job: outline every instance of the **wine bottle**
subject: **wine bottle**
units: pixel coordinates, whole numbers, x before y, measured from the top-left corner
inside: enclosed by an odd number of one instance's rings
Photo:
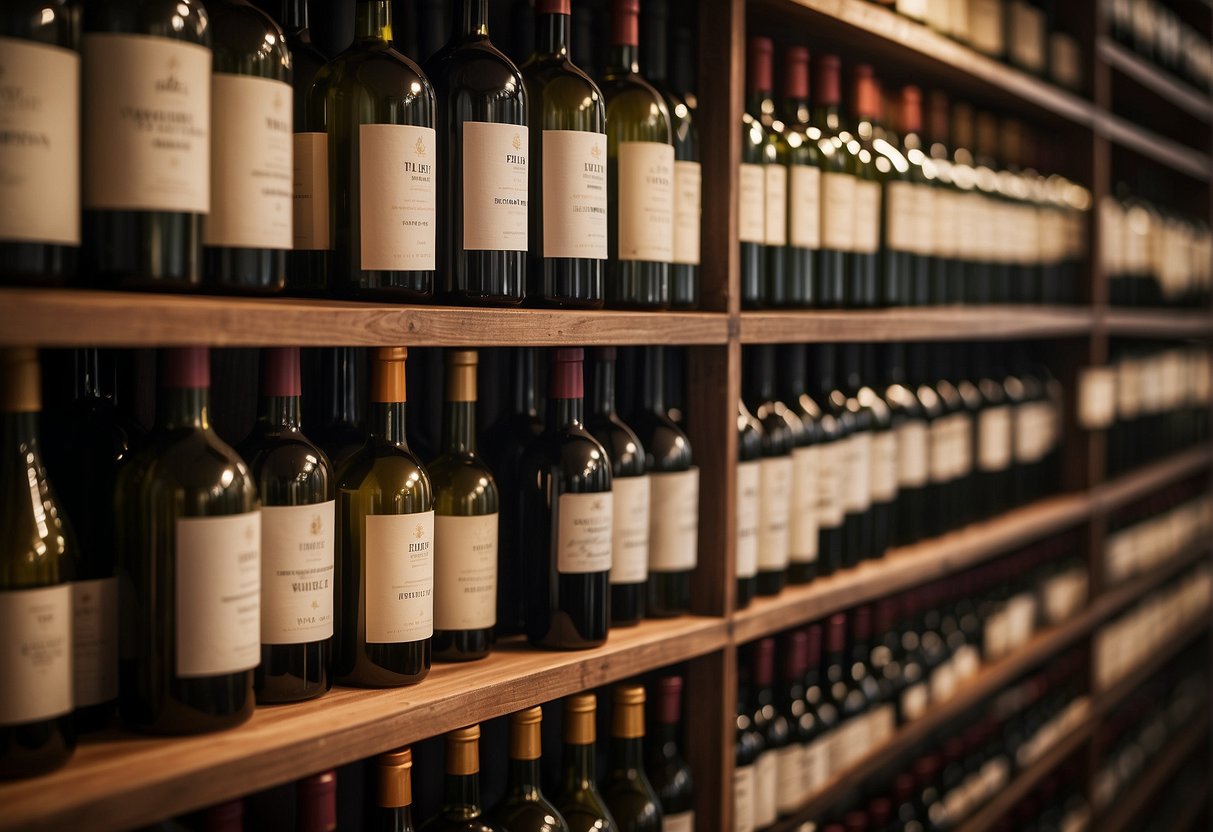
[[[738,832],[752,832],[756,829],[755,818],[755,808],[757,784],[757,761],[764,748],[763,736],[755,727],[751,716],[748,687],[742,679],[739,689],[737,704],[733,781],[732,785],[734,830]]]
[[[822,136],[820,128],[810,125],[811,111],[809,100],[809,51],[803,47],[788,47],[785,53],[785,69],[781,118],[785,126],[784,136],[788,146],[787,159],[788,166],[787,245],[785,249],[786,291],[783,301],[789,307],[812,307],[816,302],[817,281],[814,270],[821,245],[821,197],[822,153],[818,144]]]
[[[499,490],[493,475],[477,452],[475,427],[477,354],[475,350],[448,350],[446,354],[446,398],[443,415],[442,453],[429,467],[435,504],[434,656],[444,660],[468,660],[482,658],[489,653],[496,621]]]
[[[83,103],[82,118],[83,265],[96,284],[134,288],[183,289],[197,286],[202,276],[202,223],[211,206],[211,135],[212,59],[210,20],[202,4],[183,5],[184,10],[147,0],[117,0],[89,4],[84,8],[82,50]],[[153,118],[159,129],[149,131],[146,118]]]
[[[887,401],[876,389],[876,347],[871,344],[856,345],[858,354],[855,365],[858,369],[852,379],[853,399],[860,409],[865,409],[870,414],[871,426],[870,480],[872,537],[867,556],[871,558],[882,558],[893,543],[895,531],[896,503],[898,499],[898,459],[897,436],[893,429],[892,414]]]
[[[333,608],[335,541],[334,474],[323,452],[301,432],[299,348],[277,348],[262,352],[259,416],[251,434],[238,448],[256,481],[261,503],[262,576],[261,582],[261,660],[255,674],[254,684],[258,703],[281,703],[315,698],[330,689],[334,625]]]
[[[819,550],[817,575],[827,576],[842,568],[847,538],[849,534],[844,489],[844,472],[849,470],[851,450],[850,440],[853,429],[853,416],[845,408],[839,409],[831,396],[834,383],[834,345],[816,345],[809,355],[812,383],[811,400],[820,407],[821,415],[819,423],[821,434],[819,447],[817,493],[818,500]]]
[[[8,129],[29,140],[5,142],[0,157],[0,283],[60,284],[75,278],[80,241],[80,101],[79,6],[64,0],[48,3],[37,0],[22,0],[8,4],[0,13],[0,58],[6,69],[5,85],[18,92],[0,105],[0,117]]]
[[[827,624],[826,646],[827,650],[825,679],[831,702],[837,710],[839,722],[834,739],[830,746],[830,772],[837,773],[846,770],[866,754],[872,746],[870,722],[866,717],[868,703],[864,687],[852,678],[852,665],[847,654],[847,616],[841,612],[829,617]]]
[[[607,100],[609,249],[607,300],[612,307],[664,309],[670,305],[670,274],[675,242],[675,152],[670,115],[663,97],[640,75],[639,52],[639,0],[612,0],[611,48],[601,88]]]
[[[927,125],[929,134],[929,149],[928,154],[935,177],[936,191],[933,198],[932,222],[934,229],[932,237],[934,252],[930,265],[929,286],[925,293],[918,284],[913,288],[914,303],[940,304],[961,302],[964,296],[964,262],[961,258],[962,242],[958,239],[964,202],[954,177],[951,139],[949,102],[945,93],[935,90],[930,93]]]
[[[695,832],[694,785],[691,770],[683,755],[682,725],[681,721],[683,680],[680,675],[661,676],[654,685],[655,707],[645,754],[645,773],[657,796],[662,819],[662,832]]]
[[[738,401],[738,432],[737,497],[735,516],[736,527],[735,544],[735,568],[737,584],[736,608],[741,609],[747,607],[758,593],[759,580],[758,576],[761,472],[763,433],[761,424],[748,409],[743,401]],[[778,579],[766,581],[768,585],[780,585]]]
[[[800,430],[799,419],[781,402],[775,398],[775,349],[773,345],[758,345],[748,348],[745,380],[750,405],[763,428],[763,456],[760,466],[760,488],[758,554],[758,592],[762,595],[777,595],[786,583],[789,563],[791,490],[794,467],[792,457],[796,432]]]
[[[997,121],[991,113],[980,111],[975,116],[976,139],[974,146],[974,194],[981,202],[979,219],[982,260],[985,264],[984,279],[977,281],[975,303],[1007,303],[1010,293],[1010,264],[1007,259],[1008,229],[1000,228],[1005,203],[998,191],[998,171],[1001,166],[997,158],[999,129]]]
[[[766,235],[766,180],[767,152],[774,153],[774,145],[769,141],[762,117],[762,108],[766,92],[771,89],[771,67],[773,44],[769,38],[755,37],[750,39],[747,51],[746,85],[747,95],[741,126],[742,134],[738,197],[741,281],[740,295],[743,308],[758,308],[765,303],[767,261],[764,246]]]
[[[611,463],[613,512],[610,594],[611,600],[610,622],[612,626],[637,623],[644,616],[649,564],[650,516],[651,487],[645,464],[645,450],[635,433],[617,414],[615,404],[616,349],[611,346],[594,350],[592,414],[587,421],[587,429],[606,449]]]
[[[72,671],[73,615],[72,587],[76,541],[61,511],[42,462],[38,425],[42,401],[37,354],[32,348],[0,351],[0,417],[4,447],[0,474],[3,478],[3,547],[0,551],[0,614],[7,643],[2,670],[6,682],[0,690],[0,779],[31,776],[51,770],[66,762],[76,746]]]
[[[631,422],[644,449],[646,469],[649,473],[651,492],[647,612],[650,616],[663,617],[681,614],[690,609],[690,576],[696,565],[698,550],[699,473],[693,462],[691,445],[684,432],[669,418],[665,403],[665,348],[658,346],[645,349],[641,377],[641,400]]]
[[[203,285],[211,290],[257,293],[278,292],[285,286],[287,250],[293,246],[293,94],[291,87],[292,58],[281,29],[268,15],[245,0],[211,0],[207,5],[213,44],[210,210],[203,223],[204,262]]]
[[[613,693],[612,733],[609,769],[602,786],[603,795],[616,827],[620,832],[660,832],[663,828],[663,819],[657,796],[644,771],[644,713],[645,691],[641,685],[617,685]]]
[[[242,459],[215,435],[209,419],[210,362],[206,348],[181,348],[160,352],[161,383],[154,432],[118,473],[115,501],[121,620],[120,710],[129,727],[155,733],[198,733],[235,726],[251,716],[254,706],[254,670],[260,661],[261,531],[257,483]]]
[[[433,627],[433,581],[434,499],[429,474],[408,447],[405,432],[405,347],[376,348],[372,357],[370,432],[365,445],[345,462],[337,476],[338,565],[335,593],[338,641],[333,670],[337,678],[351,684],[380,687],[417,683],[427,675],[431,662]]]
[[[888,344],[882,348],[881,364],[885,369],[884,399],[890,411],[891,423],[896,451],[896,479],[897,499],[892,519],[893,530],[892,545],[903,546],[915,543],[923,537],[926,493],[929,485],[929,437],[924,406],[906,372],[906,346],[902,344]]]
[[[412,813],[412,752],[410,748],[404,748],[379,755],[374,760],[377,780],[375,804],[371,812],[372,818],[369,828],[374,832],[414,832]]]
[[[759,79],[767,85],[758,92],[762,97],[759,107],[761,122],[766,131],[767,144],[764,148],[764,212],[763,253],[765,264],[765,285],[762,291],[762,303],[768,306],[783,307],[795,305],[788,270],[787,244],[788,240],[788,187],[791,150],[788,127],[778,116],[775,97],[772,65],[773,47],[763,58],[761,50],[756,68]]]
[[[701,254],[701,224],[702,176],[699,152],[699,133],[695,115],[697,108],[693,36],[688,24],[676,25],[668,38],[668,61],[666,52],[668,7],[664,0],[652,0],[645,4],[641,43],[641,62],[652,85],[662,94],[671,118],[671,136],[675,151],[674,174],[674,231],[673,258],[670,273],[670,307],[676,309],[695,309],[699,302],[699,269]]]
[[[479,725],[474,725],[447,733],[445,738],[446,758],[443,799],[440,813],[422,825],[422,830],[477,832],[498,832],[499,827],[487,821],[480,800]]]
[[[528,242],[528,165],[532,163],[529,147],[529,95],[517,67],[488,40],[488,0],[464,0],[453,20],[449,43],[426,61],[425,67],[438,93],[438,120],[445,137],[438,159],[438,177],[445,185],[439,192],[441,292],[459,301],[494,304],[517,304],[525,296]]]
[[[555,802],[558,810],[565,819],[570,832],[616,832],[620,829],[611,814],[597,786],[595,745],[596,741],[595,715],[596,711],[596,696],[590,692],[569,697],[564,703],[563,760],[559,798]]]
[[[527,447],[519,468],[521,547],[526,637],[536,646],[559,649],[583,649],[604,643],[609,625],[609,576],[612,560],[612,478],[607,453],[601,444],[584,428],[582,349],[552,349],[546,430]]]
[[[306,110],[315,78],[326,59],[313,43],[309,27],[308,0],[281,0],[281,27],[291,59],[292,110],[294,132],[292,150],[295,181],[313,183],[305,199],[293,199],[292,232],[292,251],[287,252],[287,287],[292,292],[306,294],[324,292],[328,287],[324,264],[323,248],[311,233],[318,223],[327,226],[328,196],[326,134],[308,132],[310,122]],[[312,150],[319,140],[324,146],[318,154]],[[324,191],[317,195],[314,189],[319,184]]]
[[[337,828],[337,776],[335,770],[329,770],[301,779],[297,785],[296,806],[297,828],[298,832],[334,832]]]
[[[950,438],[950,458],[953,477],[948,487],[949,525],[953,528],[967,523],[971,520],[973,459],[974,459],[976,411],[979,407],[980,399],[965,380],[958,360],[959,354],[953,344],[935,344],[935,357],[933,363],[942,376],[935,385],[951,417]]]
[[[512,714],[510,718],[510,763],[506,795],[492,813],[493,822],[506,832],[568,832],[569,826],[561,814],[542,792],[540,782],[541,732],[542,709],[537,706]]]
[[[855,145],[849,145],[851,170],[855,178],[853,243],[847,268],[846,305],[851,308],[863,308],[875,306],[881,301],[878,274],[882,221],[882,177],[877,166],[877,152],[874,145],[880,119],[882,102],[880,88],[870,65],[861,64],[854,68],[854,104],[852,114],[855,119]],[[895,294],[901,276],[894,273],[889,280]],[[884,297],[885,302],[894,305],[900,303],[900,297]]]
[[[786,817],[794,813],[806,797],[805,786],[808,776],[805,771],[808,742],[812,739],[815,719],[804,701],[804,680],[807,667],[807,634],[802,630],[793,630],[780,641],[783,660],[775,701],[776,712],[782,717],[788,728],[788,741],[778,753],[776,761],[776,809],[780,817]]]
[[[297,232],[311,239],[310,248],[327,250],[331,288],[339,294],[385,300],[417,300],[432,297],[437,257],[437,140],[435,130],[435,94],[429,80],[415,63],[392,48],[392,4],[387,0],[356,0],[354,39],[347,49],[319,70],[306,107],[307,149],[295,188],[296,205],[310,206],[311,228]]]
[[[916,87],[907,86],[894,98],[887,99],[882,128],[878,129],[876,138],[884,140],[873,147],[880,155],[874,160],[883,169],[884,185],[881,244],[878,266],[878,301],[882,306],[913,305],[916,285],[926,292],[929,277],[920,254],[933,232],[930,206],[922,201],[917,181],[922,178],[920,169],[910,161],[907,141],[920,146],[921,118],[920,94]]]
[[[756,760],[755,777],[754,822],[756,828],[763,829],[775,823],[778,813],[777,809],[779,781],[778,763],[790,739],[789,725],[784,715],[776,710],[774,692],[774,639],[768,637],[755,642],[751,647],[749,671],[751,675],[753,699],[751,703],[753,724],[763,737],[763,749]]]
[[[848,284],[848,256],[855,243],[856,180],[851,171],[847,146],[850,136],[846,131],[840,107],[841,99],[840,61],[837,55],[825,55],[818,58],[813,79],[813,116],[811,125],[821,133],[817,143],[822,157],[821,194],[821,243],[814,266],[816,305],[822,308],[838,308],[845,304]]]
[[[571,20],[569,0],[552,0],[538,3],[535,10],[536,51],[521,68],[530,107],[530,192],[529,217],[530,259],[529,296],[553,305],[598,308],[604,303],[604,278],[608,253],[606,111],[603,95],[594,82],[570,60],[569,47]]]
[[[824,409],[834,417],[842,434],[835,449],[839,471],[837,487],[843,515],[840,525],[842,534],[839,567],[852,568],[865,558],[866,543],[870,538],[870,459],[871,453],[870,414],[862,408],[849,408],[846,387],[848,375],[845,364],[837,360],[838,345],[824,344],[817,348],[816,376]]]
[[[781,347],[779,358],[783,363],[781,397],[796,421],[792,422],[794,446],[792,454],[793,466],[789,513],[789,556],[788,579],[795,584],[807,583],[817,576],[822,529],[819,523],[819,489],[822,476],[822,445],[826,437],[823,427],[824,415],[819,405],[808,395],[805,383],[808,357],[807,345],[800,344]]]
[[[994,371],[993,348],[989,343],[980,342],[972,346],[976,354],[977,387],[983,399],[983,405],[977,420],[976,513],[977,517],[983,519],[1002,513],[1010,507],[1009,500],[1013,493],[1010,471],[1013,458],[1013,409],[1009,403],[1006,388]]]
[[[335,473],[365,442],[363,403],[366,397],[366,364],[363,350],[355,347],[332,347],[306,350],[302,354],[305,394],[302,401],[307,421],[315,426],[309,431],[313,440],[326,454]]]
[[[806,668],[804,678],[804,701],[807,712],[811,714],[814,720],[811,732],[806,741],[803,768],[805,779],[803,785],[806,796],[816,795],[837,773],[832,767],[833,747],[840,734],[838,730],[840,714],[829,693],[829,684],[822,662],[822,625],[814,624],[804,628],[806,639]]]

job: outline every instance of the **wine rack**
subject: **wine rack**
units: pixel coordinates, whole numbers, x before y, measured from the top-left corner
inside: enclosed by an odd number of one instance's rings
[[[147,824],[562,696],[676,663],[688,663],[688,757],[694,769],[699,830],[732,830],[733,717],[736,705],[737,645],[958,572],[1058,531],[1080,529],[1092,578],[1092,596],[1084,610],[983,671],[951,700],[897,732],[889,744],[860,761],[777,829],[795,829],[897,752],[907,750],[1025,672],[1089,638],[1098,626],[1184,568],[1213,555],[1207,544],[1114,588],[1101,587],[1097,575],[1109,515],[1126,503],[1188,478],[1211,475],[1213,447],[1197,447],[1110,481],[1104,476],[1104,433],[1079,428],[1072,394],[1066,404],[1064,492],[964,529],[889,553],[882,559],[736,610],[733,567],[736,437],[735,409],[741,390],[742,343],[1012,339],[1040,339],[1052,344],[1069,392],[1081,368],[1106,362],[1112,338],[1213,338],[1213,312],[1110,309],[1098,258],[1099,228],[1092,228],[1082,306],[931,307],[862,311],[740,311],[737,196],[747,27],[814,36],[1055,126],[1075,141],[1096,204],[1110,192],[1114,157],[1158,167],[1189,190],[1213,218],[1213,142],[1198,148],[1118,115],[1111,104],[1116,75],[1130,76],[1184,118],[1213,123],[1213,98],[1165,76],[1107,37],[1095,0],[1081,2],[1090,97],[1079,95],[992,59],[868,0],[704,0],[700,5],[700,122],[704,185],[700,311],[667,313],[415,306],[319,300],[171,296],[64,289],[0,289],[0,346],[172,346],[375,345],[456,346],[680,344],[688,346],[688,429],[702,474],[698,567],[693,580],[694,615],[614,630],[604,647],[578,653],[543,653],[507,641],[486,660],[470,665],[439,665],[419,687],[373,691],[339,688],[308,704],[259,708],[250,723],[224,733],[190,738],[158,738],[111,732],[86,737],[66,768],[36,779],[0,784],[0,830],[78,828],[109,830]],[[1085,749],[1094,758],[1097,723],[1185,646],[1208,632],[1207,618],[1111,689],[1092,695],[1082,725],[1014,779],[1002,795],[963,824],[963,832],[985,832],[1066,758]],[[1211,728],[1205,719],[1165,754],[1164,764],[1121,799],[1125,809],[1145,805]],[[1210,799],[1206,787],[1185,810],[1193,818]],[[1213,9],[1204,8],[1206,29],[1213,29]]]

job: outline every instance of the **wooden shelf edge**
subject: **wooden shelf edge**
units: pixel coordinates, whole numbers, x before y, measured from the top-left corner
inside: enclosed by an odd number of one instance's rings
[[[1207,182],[1213,177],[1213,158],[1208,154],[1189,148],[1137,125],[1119,116],[1105,112],[1096,112],[1094,126],[1096,133],[1121,146],[1200,181]]]
[[[1111,309],[1097,319],[1097,326],[1113,336],[1166,337],[1192,337],[1213,336],[1213,317],[1206,313],[1156,310],[1131,310]]]
[[[740,316],[740,338],[743,343],[786,343],[899,341],[980,339],[989,340],[1043,338],[1086,335],[1093,329],[1094,315],[1090,308],[1051,306],[1014,305],[1008,306],[903,307],[868,311],[766,311],[742,312]]]
[[[1141,58],[1131,51],[1110,38],[1104,36],[1099,38],[1097,50],[1100,59],[1121,73],[1132,78],[1145,87],[1194,117],[1207,122],[1213,121],[1213,99]]]
[[[140,826],[260,790],[464,726],[723,649],[728,641],[725,619],[686,617],[643,623],[613,632],[607,644],[595,650],[563,653],[542,652],[511,645],[474,664],[437,665],[426,680],[417,686],[382,690],[339,688],[312,702],[258,709],[249,723],[230,731],[193,737],[161,738],[117,732],[86,738],[66,767],[37,779],[0,784],[0,830],[66,829],[117,830]]]
[[[1079,523],[1089,515],[1089,503],[1083,495],[1061,495],[1012,511],[995,519],[974,524],[963,529],[907,547],[892,550],[886,557],[800,586],[788,587],[777,596],[755,599],[748,608],[735,612],[732,621],[733,639],[743,643],[811,621],[963,570],[999,555],[1019,545]]]
[[[1213,461],[1213,446],[1206,445],[1192,448],[1160,461],[1123,475],[1114,480],[1096,487],[1091,494],[1095,511],[1101,513],[1111,512],[1122,505],[1207,468]]]
[[[1207,632],[1210,625],[1209,620],[1198,620],[1182,630],[1170,644],[1161,648],[1129,675],[1119,680],[1106,689],[1097,693],[1095,701],[1095,712],[1098,717],[1104,717],[1125,701],[1129,695],[1146,681],[1154,676],[1195,640]]]
[[[282,297],[252,298],[99,291],[80,289],[28,289],[0,288],[0,346],[82,346],[137,347],[203,345],[216,346],[465,346],[492,345],[547,346],[626,344],[726,344],[731,324],[725,313],[465,307],[371,303]]]
[[[1200,745],[1208,740],[1209,718],[1207,711],[1202,711],[1195,725],[1187,726],[1160,755],[1156,755],[1149,763],[1140,779],[1109,808],[1098,816],[1093,827],[1104,832],[1124,832],[1156,795]]]

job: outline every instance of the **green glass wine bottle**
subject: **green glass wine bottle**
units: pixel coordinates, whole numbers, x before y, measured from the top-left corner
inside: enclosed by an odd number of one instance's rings
[[[542,709],[537,706],[513,714],[510,718],[509,776],[506,794],[493,813],[493,820],[507,832],[568,832],[569,826],[561,814],[542,792],[540,782],[541,734]]]
[[[597,785],[596,768],[596,696],[590,692],[569,697],[564,704],[564,744],[560,794],[555,802],[572,832],[618,832],[619,828],[609,811]]]

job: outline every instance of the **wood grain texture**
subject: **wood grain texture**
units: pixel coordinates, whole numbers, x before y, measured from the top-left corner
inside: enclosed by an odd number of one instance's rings
[[[427,679],[417,686],[382,690],[338,688],[318,700],[288,706],[259,708],[248,724],[226,732],[186,738],[155,738],[117,732],[86,738],[67,767],[31,782],[0,783],[0,830],[80,829],[117,830],[139,826],[240,796],[461,727],[678,662],[721,651],[728,639],[724,619],[684,617],[615,630],[605,646],[591,651],[552,653],[534,651],[520,644],[507,644],[481,662],[436,666]]]
[[[1205,94],[1141,58],[1125,47],[1108,37],[1099,37],[1097,49],[1099,58],[1117,71],[1134,79],[1139,83],[1183,111],[1206,122],[1213,121],[1213,100]]]
[[[692,312],[655,312],[509,309],[368,303],[287,298],[249,298],[76,290],[1,289],[0,294],[0,346],[89,346],[122,347],[199,345],[220,346],[492,346],[515,345],[546,346],[625,344],[724,344],[728,338],[729,322],[724,314]]]
[[[1159,310],[1133,310],[1109,308],[1105,313],[1097,316],[1097,327],[1111,336],[1127,336],[1181,338],[1186,337],[1213,337],[1213,317],[1207,313]]]
[[[724,649],[692,661],[689,665],[685,723],[690,729],[686,730],[687,752],[695,789],[695,832],[732,832],[731,804],[734,749],[734,733],[736,702],[736,686],[721,681],[737,678],[736,650]]]
[[[740,338],[743,343],[870,342],[937,340],[995,340],[1047,338],[1084,335],[1092,330],[1093,317],[1089,309],[1076,307],[1012,306],[954,307],[906,307],[867,311],[777,311],[743,312],[740,316]]]

